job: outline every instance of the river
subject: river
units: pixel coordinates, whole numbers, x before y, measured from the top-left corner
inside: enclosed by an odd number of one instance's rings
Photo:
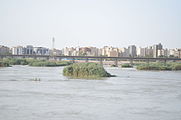
[[[40,67],[18,66],[14,66],[12,67],[0,68],[0,120],[181,120],[181,71],[139,71],[133,68],[126,69],[106,67],[106,70],[110,73],[118,77],[104,78],[99,80],[70,79],[63,76],[62,73],[63,67]],[[41,81],[34,81],[39,79]]]

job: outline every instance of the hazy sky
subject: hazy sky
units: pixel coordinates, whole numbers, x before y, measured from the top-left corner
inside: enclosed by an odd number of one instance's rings
[[[181,0],[0,0],[0,45],[14,46],[19,45],[29,45],[50,47],[51,49],[52,43],[51,37],[55,36],[55,47],[59,48],[75,46],[91,46],[102,47],[108,45],[118,47],[126,47],[132,44],[143,47],[161,42],[165,47],[172,48],[181,48]]]

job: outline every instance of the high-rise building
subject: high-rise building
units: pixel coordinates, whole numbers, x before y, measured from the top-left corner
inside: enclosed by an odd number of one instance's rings
[[[49,50],[50,55],[56,55],[54,56],[58,55],[62,55],[62,50],[56,49],[52,50]]]
[[[34,54],[39,55],[50,55],[50,52],[48,48],[42,47],[34,47],[33,50]]]
[[[26,52],[26,48],[25,48],[22,46],[15,46],[17,47],[12,47],[12,54],[15,55],[24,55]]]
[[[108,56],[109,52],[114,49],[112,46],[104,46],[102,49],[102,55],[104,56]]]
[[[94,47],[89,47],[91,50],[90,56],[98,56],[99,52],[98,48]]]
[[[137,56],[140,57],[145,57],[146,55],[146,48],[142,48],[141,47],[137,48]]]
[[[153,57],[156,58],[158,57],[158,50],[162,50],[163,48],[162,44],[160,43],[156,45],[153,45]]]
[[[131,45],[128,47],[129,55],[129,56],[134,57],[136,57],[136,46],[135,45]]]
[[[8,47],[0,45],[0,55],[10,54],[10,49]]]
[[[33,46],[31,45],[27,45],[26,48],[26,53],[24,54],[31,55],[33,54]]]
[[[174,52],[174,57],[181,58],[181,49],[176,48]]]
[[[145,49],[145,57],[153,57],[153,47],[151,46],[147,47]]]
[[[129,52],[127,48],[119,48],[119,56],[122,57],[129,57]]]
[[[158,54],[158,46],[157,45],[153,45],[153,57],[156,58],[157,58]]]
[[[119,55],[118,51],[114,50],[110,51],[109,50],[108,57],[118,57]]]
[[[120,49],[110,46],[105,46],[101,49],[102,53],[101,55],[106,56],[118,57],[119,55],[119,53]]]
[[[158,45],[158,50],[162,50],[163,48],[162,44],[160,42]]]
[[[70,48],[67,47],[62,49],[62,54],[66,56],[72,56],[72,54],[76,49],[72,47]]]

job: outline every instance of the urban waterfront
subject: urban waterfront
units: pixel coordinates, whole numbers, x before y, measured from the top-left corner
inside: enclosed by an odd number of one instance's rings
[[[139,71],[133,68],[120,68],[104,67],[110,73],[118,77],[104,78],[100,80],[82,79],[70,79],[62,75],[63,67],[35,67],[16,65],[16,66],[0,68],[0,119],[12,120],[16,119],[21,120],[38,120],[42,119],[49,120],[86,120],[119,120],[117,119],[126,120],[176,120],[181,120],[181,71]]]

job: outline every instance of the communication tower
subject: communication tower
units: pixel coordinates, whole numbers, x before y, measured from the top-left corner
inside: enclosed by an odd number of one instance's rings
[[[52,41],[52,50],[54,50],[55,38],[53,36]]]

